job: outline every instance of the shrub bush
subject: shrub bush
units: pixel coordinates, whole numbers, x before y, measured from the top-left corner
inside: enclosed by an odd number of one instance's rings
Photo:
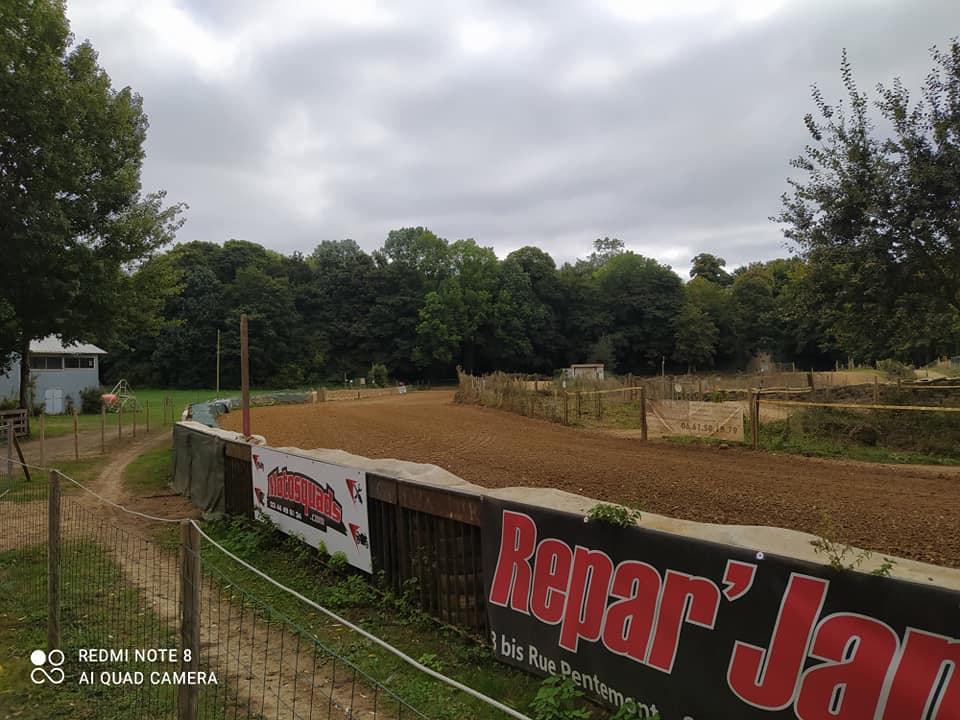
[[[888,379],[895,380],[911,380],[915,378],[915,372],[913,367],[892,359],[888,359],[877,362],[877,369],[883,373]]]
[[[367,378],[367,382],[368,384],[380,387],[385,387],[389,381],[389,376],[388,371],[385,365],[381,363],[374,363],[368,373]]]
[[[92,386],[82,390],[80,394],[81,396],[81,413],[86,414],[99,414],[103,405],[102,396],[108,390],[101,388]]]

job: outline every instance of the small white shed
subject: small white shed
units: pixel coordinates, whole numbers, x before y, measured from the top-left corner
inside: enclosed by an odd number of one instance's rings
[[[30,342],[30,372],[34,382],[34,403],[43,402],[46,414],[62,414],[66,409],[69,401],[79,408],[82,390],[91,387],[100,388],[99,358],[107,353],[95,345],[84,343],[65,344],[56,336],[52,336]],[[17,397],[19,392],[20,376],[19,356],[12,357],[12,367],[7,375],[0,375],[0,398]]]

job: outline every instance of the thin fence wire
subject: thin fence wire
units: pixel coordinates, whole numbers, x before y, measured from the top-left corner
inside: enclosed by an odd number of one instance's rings
[[[61,479],[59,526],[60,645],[65,650],[67,682],[96,685],[89,702],[99,711],[123,718],[299,719],[384,718],[428,718],[394,686],[395,662],[388,678],[374,676],[369,661],[362,667],[350,658],[369,656],[380,646],[422,673],[424,682],[444,682],[507,716],[527,720],[522,714],[428,668],[363,630],[269,577],[204,534],[201,553],[175,541],[142,536],[145,520],[167,520],[132,511],[58,472]],[[0,592],[0,605],[25,605],[40,648],[48,616],[48,584],[50,497],[49,470],[34,468],[32,481],[0,469],[0,559],[9,559],[16,575],[10,575],[1,561]],[[333,646],[277,608],[258,578],[326,616],[319,622],[339,628],[340,641]],[[197,655],[190,664],[180,656],[155,654],[182,647],[188,623],[187,603],[199,615]],[[181,671],[195,670],[196,693],[186,703],[195,706],[195,713],[182,716]],[[105,655],[81,656],[79,649],[105,648]],[[195,576],[184,570],[191,561],[200,569]],[[2,589],[12,587],[19,597],[5,596]]]

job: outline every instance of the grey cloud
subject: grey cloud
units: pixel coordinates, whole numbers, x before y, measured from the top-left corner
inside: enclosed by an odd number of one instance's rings
[[[602,12],[590,2],[514,3],[476,0],[468,4],[406,3],[385,26],[319,26],[279,45],[254,42],[230,72],[205,76],[181,62],[163,64],[152,60],[150,48],[131,49],[129,38],[74,25],[78,36],[91,36],[108,71],[143,93],[151,124],[144,184],[168,189],[170,198],[190,202],[191,210],[180,240],[243,237],[285,251],[308,251],[321,239],[350,236],[370,250],[380,245],[391,227],[423,223],[448,238],[473,237],[503,255],[523,244],[539,244],[561,262],[583,255],[596,235],[613,235],[685,272],[687,259],[702,250],[726,256],[730,265],[787,254],[779,230],[765,218],[777,211],[792,159],[807,141],[801,119],[811,108],[808,85],[819,82],[828,98],[841,96],[838,67],[841,49],[847,46],[858,80],[865,89],[900,74],[914,88],[929,68],[928,46],[947,42],[949,29],[960,26],[960,5],[940,2],[791,2],[763,21],[732,27],[717,15],[636,24]],[[252,37],[243,19],[263,9],[262,4],[218,1],[181,5],[209,32]],[[457,23],[468,16],[502,24],[515,35],[485,54],[464,55],[457,45]],[[587,63],[579,81],[568,76],[579,63]],[[111,68],[111,57],[123,58],[122,68]],[[590,83],[591,67],[602,76]],[[603,69],[615,71],[604,83]]]

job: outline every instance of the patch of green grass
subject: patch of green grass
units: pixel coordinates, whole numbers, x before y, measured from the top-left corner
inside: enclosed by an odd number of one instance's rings
[[[516,708],[526,709],[536,694],[540,682],[495,660],[486,643],[466,638],[457,630],[443,626],[415,609],[402,598],[374,585],[368,577],[349,570],[336,572],[328,567],[318,551],[263,524],[239,519],[208,524],[204,529],[220,543],[256,567],[267,570],[273,578],[337,612],[415,658],[428,657],[431,663],[443,667],[447,675]],[[214,577],[226,585],[228,578],[299,627],[379,681],[422,712],[438,720],[457,720],[468,717],[480,720],[501,720],[502,714],[426,676],[251,573],[208,544],[203,554],[205,566],[214,570]]]
[[[67,680],[55,687],[48,683],[38,685],[31,682],[31,651],[46,648],[46,556],[43,547],[25,548],[0,554],[0,715],[30,720],[61,718],[120,720],[145,717],[174,717],[176,691],[173,686],[79,684],[80,671],[88,671],[165,670],[169,667],[79,663],[77,649],[89,648],[176,647],[176,633],[145,607],[139,592],[125,582],[118,568],[96,543],[76,541],[64,545],[64,571],[61,589],[61,646],[66,660],[62,666]],[[202,691],[205,708],[222,718],[224,708]]]
[[[789,420],[762,423],[760,429],[760,445],[762,449],[821,457],[845,458],[869,462],[904,464],[960,465],[960,418],[944,413],[872,412],[827,408],[810,408],[798,412]]]
[[[167,448],[162,448],[141,454],[124,469],[123,478],[124,485],[129,489],[139,494],[161,491],[167,488],[171,479],[172,465],[171,450]]]
[[[189,404],[208,401],[217,398],[215,389],[185,390],[159,389],[134,389],[136,408],[128,405],[121,414],[111,411],[106,412],[106,432],[108,440],[116,437],[118,425],[122,422],[123,436],[127,437],[132,433],[135,420],[138,433],[145,432],[148,418],[151,432],[160,428],[164,421],[165,399],[172,399],[175,421],[179,420],[182,412]],[[48,415],[45,419],[45,437],[52,438],[67,435],[73,433],[73,417],[65,414],[56,416]],[[99,413],[78,415],[78,431],[100,431],[102,421]],[[39,438],[39,418],[30,418],[31,438]],[[240,395],[240,389],[227,389],[221,388],[220,397],[235,397]],[[276,389],[254,389],[252,395],[276,393],[283,391]],[[169,406],[165,422],[169,423]]]

